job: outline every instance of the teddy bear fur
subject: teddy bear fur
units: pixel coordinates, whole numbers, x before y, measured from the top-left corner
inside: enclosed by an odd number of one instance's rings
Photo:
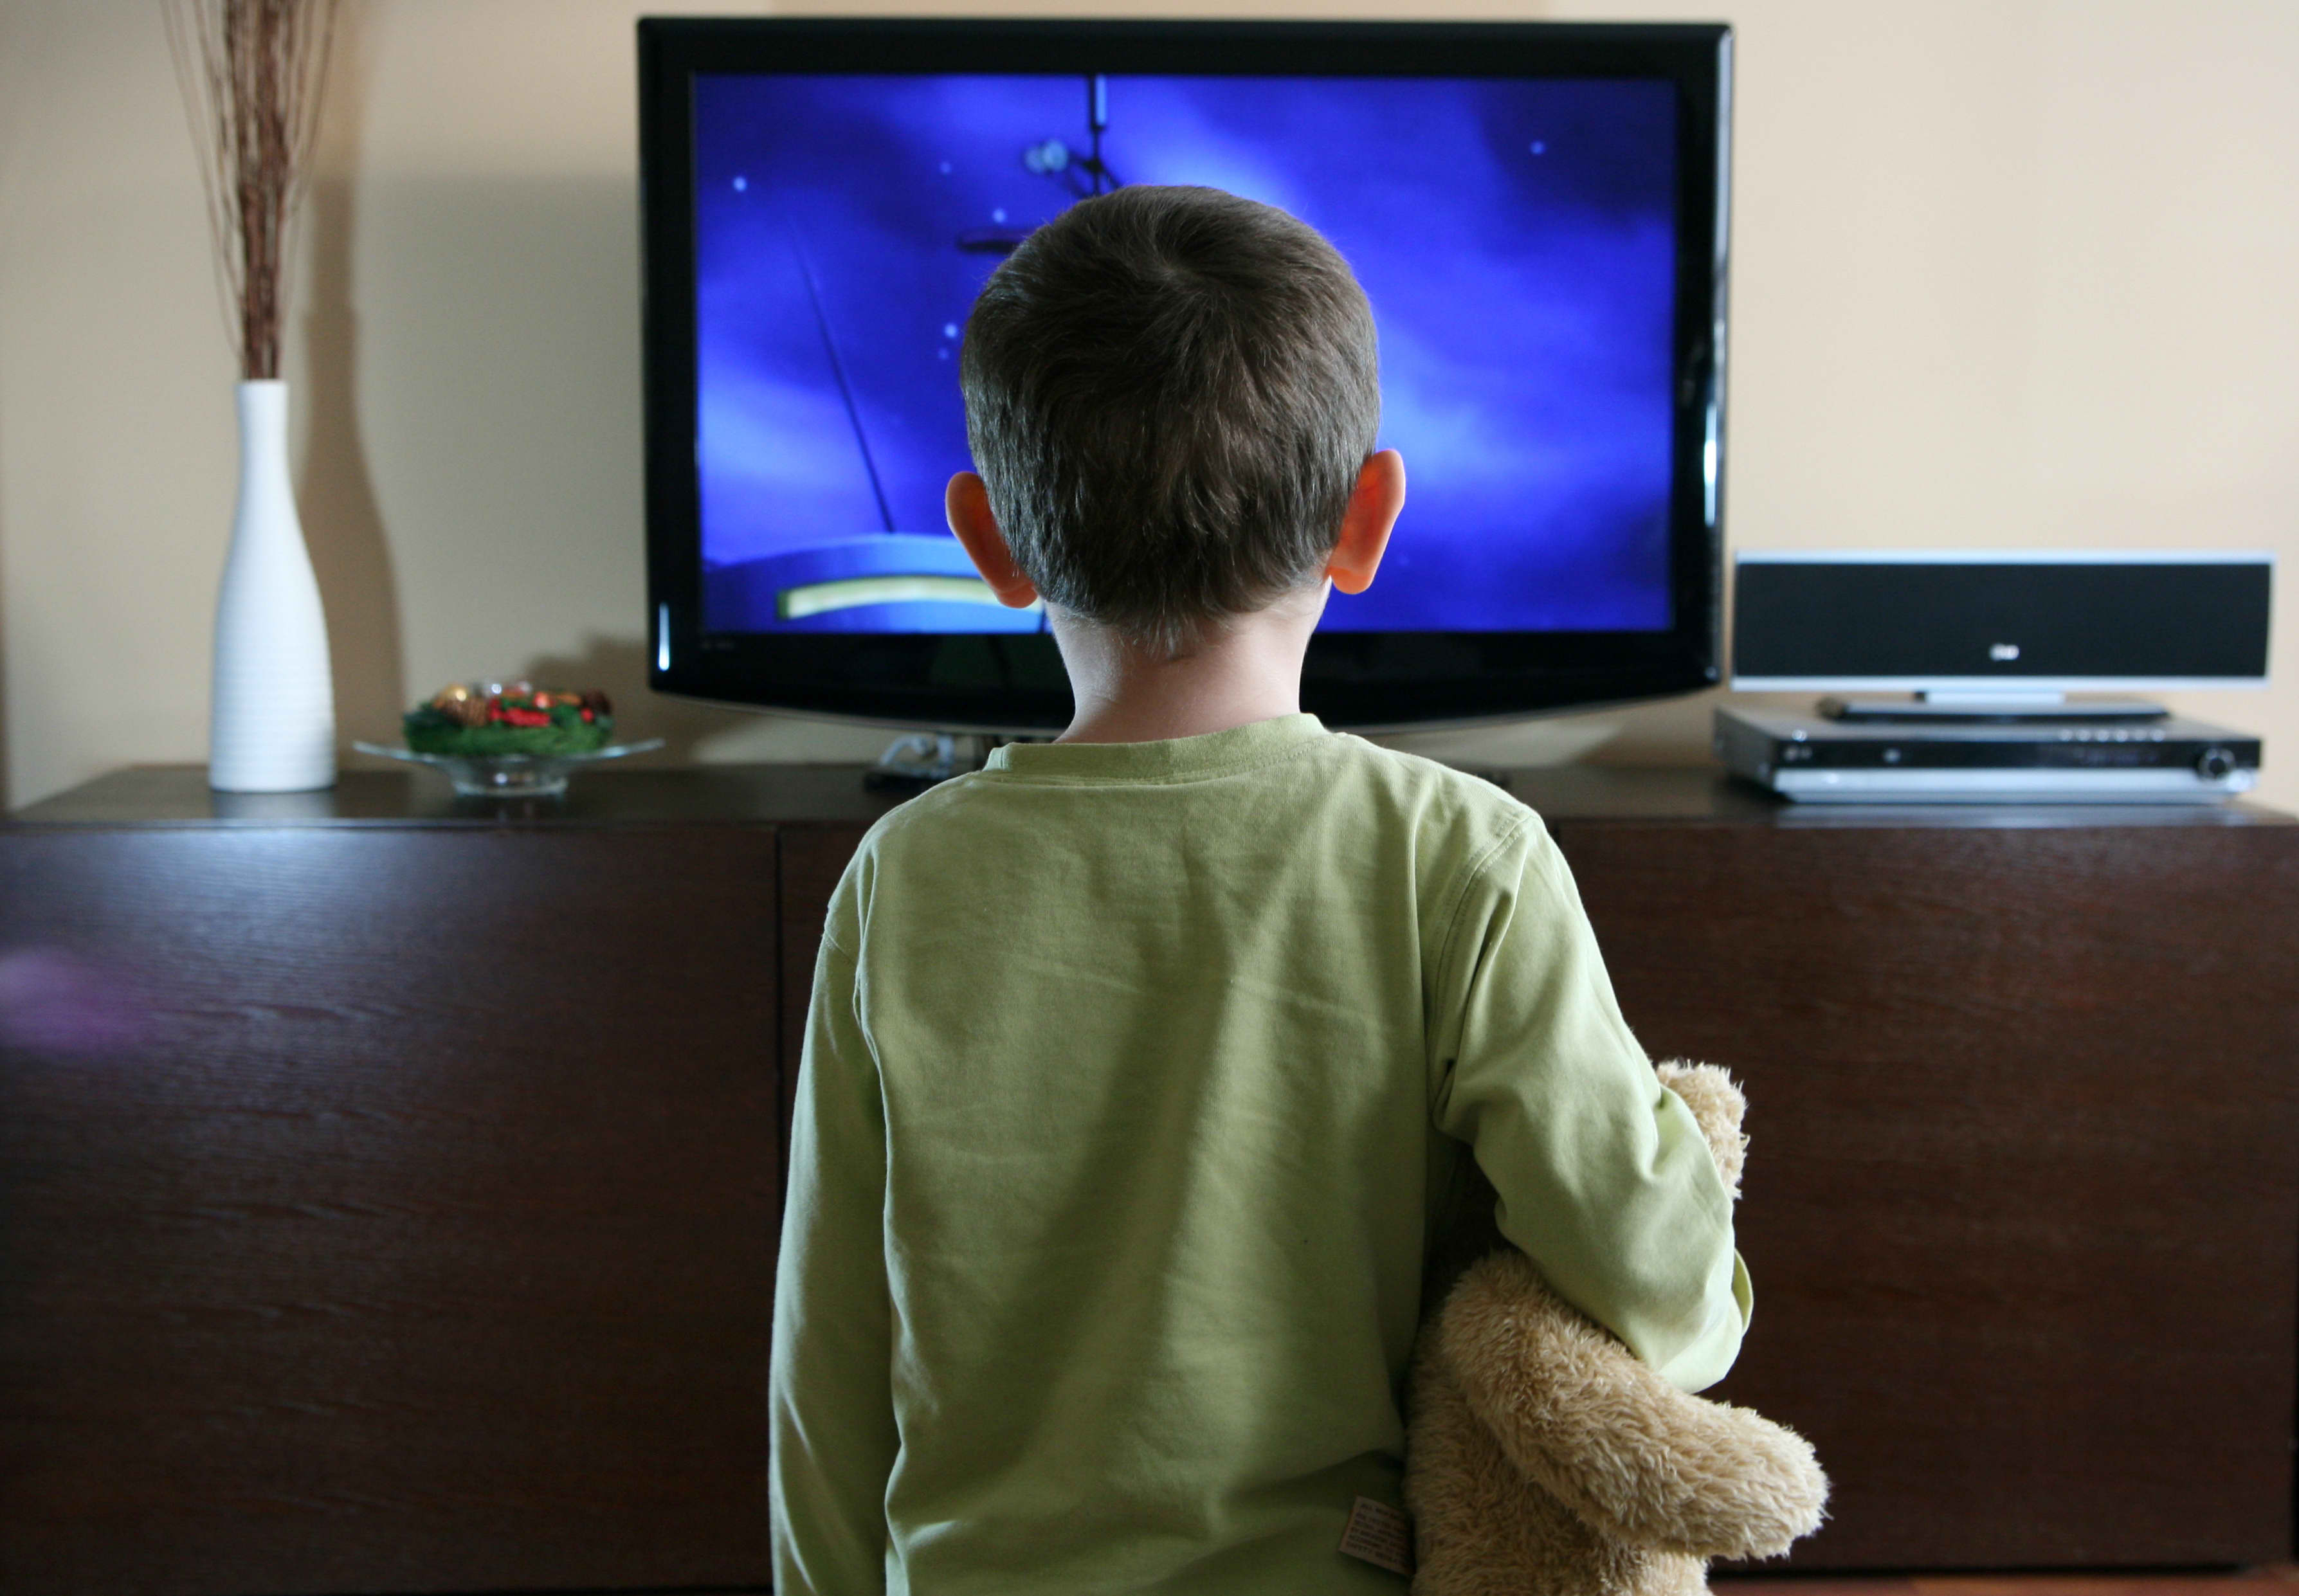
[[[1505,1246],[1470,1266],[1422,1330],[1412,1369],[1404,1494],[1415,1534],[1415,1596],[1693,1596],[1706,1590],[1708,1559],[1776,1557],[1821,1524],[1828,1484],[1807,1442],[1748,1409],[1687,1394],[1661,1378],[1609,1333],[1553,1294],[1522,1253]],[[1710,1065],[1661,1064],[1660,1079],[1691,1108],[1735,1201],[1747,1143],[1740,1128],[1746,1101],[1725,1071]]]

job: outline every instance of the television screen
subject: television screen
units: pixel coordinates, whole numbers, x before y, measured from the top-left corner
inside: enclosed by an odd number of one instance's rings
[[[1693,689],[1716,679],[1727,30],[1705,26],[768,20],[642,22],[643,168],[647,220],[649,545],[657,687],[699,696],[916,724],[1021,729],[1066,721],[1068,694],[1042,611],[1000,607],[943,523],[944,484],[970,463],[957,370],[966,317],[984,280],[1030,231],[1083,198],[1126,184],[1202,184],[1274,204],[1316,227],[1347,256],[1371,299],[1380,333],[1383,445],[1404,454],[1409,498],[1377,581],[1363,595],[1332,595],[1304,669],[1304,707],[1357,726],[1470,719]]]
[[[1378,582],[1360,597],[1334,596],[1322,625],[1334,630],[1653,631],[1670,625],[1669,507],[1675,249],[1675,94],[1665,81],[1146,76],[723,74],[701,77],[694,92],[697,408],[704,626],[715,631],[949,631],[1036,629],[1042,615],[1000,610],[942,522],[944,482],[970,463],[956,369],[963,322],[985,278],[1029,231],[1084,196],[1125,183],[1208,185],[1277,205],[1318,228],[1354,265],[1381,329],[1383,445],[1402,450],[1412,485],[1408,506]]]

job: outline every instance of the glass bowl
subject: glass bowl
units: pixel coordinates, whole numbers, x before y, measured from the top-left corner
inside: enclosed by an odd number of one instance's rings
[[[653,751],[664,745],[664,738],[657,737],[611,744],[585,752],[555,754],[446,755],[418,752],[404,747],[355,741],[352,746],[361,752],[403,762],[429,766],[445,771],[458,796],[478,797],[551,798],[564,796],[570,773],[577,768]]]

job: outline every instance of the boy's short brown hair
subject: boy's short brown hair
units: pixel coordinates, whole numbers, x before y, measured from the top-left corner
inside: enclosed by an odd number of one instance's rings
[[[1375,332],[1369,304],[1346,262],[1317,231],[1282,211],[1208,187],[1134,187],[1083,201],[1030,235],[987,282],[967,322],[960,364],[970,447],[1016,561],[1050,603],[1169,654],[1190,647],[1209,626],[1266,605],[1315,577],[1333,548],[1350,492],[1374,445],[1380,413]]]

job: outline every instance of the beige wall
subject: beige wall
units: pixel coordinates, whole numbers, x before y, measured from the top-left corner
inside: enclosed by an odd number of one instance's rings
[[[2299,13],[2292,0],[1746,0],[1728,11],[1740,38],[1729,534],[1741,546],[2271,547],[2299,569]],[[838,758],[875,752],[884,734],[649,701],[644,692],[631,4],[593,0],[354,0],[315,187],[293,345],[304,517],[331,619],[343,735],[389,739],[403,702],[460,674],[512,668],[620,690],[633,732],[663,731],[693,758]],[[234,490],[231,369],[215,302],[192,153],[149,0],[0,0],[0,740],[8,802],[22,804],[121,763],[203,758],[210,619]],[[1607,760],[1678,760],[1706,744],[1706,697],[1536,727],[1486,743],[1520,754],[1594,741]],[[2179,706],[2266,734],[2268,800],[2299,808],[2299,656],[2283,627],[2268,693],[2185,694]],[[1622,4],[1454,6],[1453,14],[1664,17],[1683,7]],[[1262,14],[1432,14],[1378,4],[1262,3]]]

